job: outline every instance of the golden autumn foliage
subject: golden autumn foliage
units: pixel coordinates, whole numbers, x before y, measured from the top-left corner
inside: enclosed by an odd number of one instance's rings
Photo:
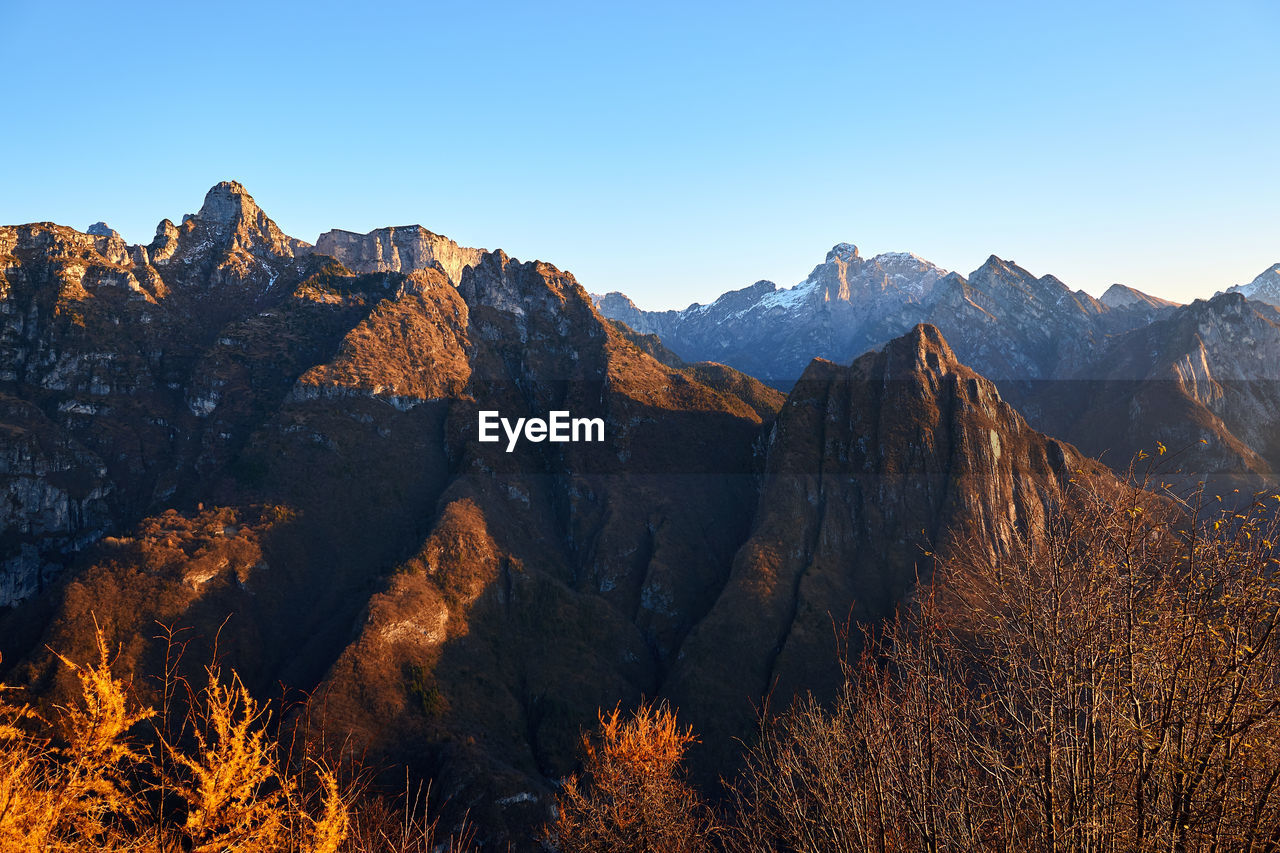
[[[49,850],[129,849],[113,838],[112,824],[130,822],[139,815],[139,800],[127,785],[130,771],[146,759],[128,737],[135,725],[151,717],[152,712],[131,707],[122,683],[111,675],[108,646],[100,631],[96,634],[98,663],[85,666],[62,660],[75,672],[81,689],[80,704],[57,708],[57,728],[62,731],[64,744],[55,748],[41,730],[48,727],[29,707],[12,705],[0,694],[0,845],[0,851]]]
[[[713,833],[710,814],[692,788],[683,780],[681,765],[686,749],[694,740],[691,730],[679,728],[675,714],[666,705],[646,704],[626,716],[619,709],[600,714],[598,733],[583,740],[585,778],[570,777],[563,786],[552,840],[562,850],[596,853],[620,853],[624,851],[665,851],[683,853],[709,849]]]
[[[270,849],[279,845],[285,832],[285,803],[289,780],[282,778],[274,753],[276,749],[262,726],[266,717],[234,674],[229,685],[220,684],[217,671],[210,669],[193,735],[197,747],[189,754],[165,741],[161,745],[169,753],[172,769],[163,775],[166,787],[177,795],[185,807],[186,818],[181,827],[195,853],[214,853],[227,849]]]
[[[132,702],[127,685],[112,675],[110,650],[103,632],[95,627],[97,661],[86,666],[58,656],[78,676],[80,701],[55,709],[53,720],[42,719],[30,706],[13,701],[17,691],[0,684],[0,853],[69,853],[146,851],[208,853],[394,853],[435,850],[438,842],[435,822],[411,815],[397,817],[374,796],[357,802],[357,785],[344,785],[324,763],[309,759],[300,770],[282,759],[280,747],[267,730],[268,714],[233,672],[225,682],[216,668],[206,669],[207,680],[180,721],[169,720]],[[453,838],[449,850],[464,849]]]

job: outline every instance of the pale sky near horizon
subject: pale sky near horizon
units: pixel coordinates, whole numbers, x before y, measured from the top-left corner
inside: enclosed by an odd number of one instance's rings
[[[865,255],[906,250],[967,275],[991,253],[1098,295],[1115,280],[1181,302],[1250,280],[1280,257],[1280,4],[1258,0],[1212,3],[535,3],[59,3],[0,0],[0,65],[5,83],[6,132],[0,138],[0,224],[50,220],[80,228],[103,219],[133,242],[150,242],[157,222],[197,210],[207,189],[221,179],[239,179],[286,232],[310,242],[330,227],[357,231],[415,222],[460,241],[567,268],[591,291],[622,290],[645,308],[681,307],[766,278],[788,287],[802,279],[836,242],[855,242]]]

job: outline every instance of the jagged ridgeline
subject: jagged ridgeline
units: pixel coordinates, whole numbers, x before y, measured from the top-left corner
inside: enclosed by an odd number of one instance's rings
[[[0,228],[0,480],[6,499],[0,513],[0,642],[5,678],[50,704],[68,702],[79,686],[49,649],[84,662],[95,655],[95,622],[120,653],[115,669],[153,707],[166,659],[161,626],[182,629],[191,679],[214,654],[262,699],[285,693],[299,701],[285,722],[309,718],[330,741],[378,768],[409,767],[495,839],[524,836],[549,816],[559,781],[578,767],[580,732],[604,709],[665,697],[701,734],[692,769],[704,781],[730,771],[766,695],[777,705],[806,690],[830,697],[840,685],[841,626],[886,617],[958,542],[998,559],[1015,542],[1036,537],[1062,486],[1079,470],[1110,476],[1067,444],[1040,434],[1005,399],[1036,402],[1041,380],[1104,345],[1117,382],[1140,378],[1158,339],[1174,394],[1210,428],[1227,465],[1245,459],[1259,477],[1273,465],[1215,405],[1247,405],[1218,374],[1228,335],[1271,341],[1276,312],[1237,294],[1180,309],[1123,289],[1064,307],[1062,286],[995,259],[966,281],[908,255],[862,260],[851,246],[837,247],[802,292],[761,286],[733,296],[733,317],[775,322],[774,310],[852,303],[874,278],[884,305],[856,332],[860,310],[822,314],[821,336],[772,349],[724,325],[720,338],[777,358],[803,373],[783,392],[726,364],[739,356],[698,349],[682,319],[667,329],[638,314],[610,321],[569,272],[458,244],[416,226],[323,234],[314,246],[285,235],[238,183],[214,186],[197,214],[161,223],[149,246],[129,245],[101,222],[85,233],[47,223]],[[558,410],[604,420],[604,442],[478,442],[479,412],[533,419]],[[1218,392],[1178,354],[1200,340]],[[1110,413],[1118,403],[1091,390],[1065,411]],[[943,317],[959,331],[957,351],[927,322]],[[1007,338],[1001,310],[1027,319]],[[969,357],[997,375],[994,383],[961,363]],[[1063,418],[1041,402],[1035,422]],[[1263,373],[1264,354],[1237,367]],[[1086,319],[1048,323],[1061,310]]]

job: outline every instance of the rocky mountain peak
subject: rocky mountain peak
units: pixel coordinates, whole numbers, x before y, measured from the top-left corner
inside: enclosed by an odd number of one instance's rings
[[[1040,283],[1056,290],[1060,290],[1064,292],[1070,292],[1070,288],[1060,279],[1056,276],[1052,274],[1046,274],[1039,279]]]
[[[970,279],[986,278],[993,279],[1023,279],[1032,278],[1029,273],[1021,268],[1013,261],[1007,261],[997,256],[992,253],[980,267],[971,274]]]
[[[261,211],[252,197],[240,183],[235,181],[223,181],[211,188],[206,195],[197,218],[203,221],[229,225],[240,219],[255,220]]]
[[[892,340],[886,344],[884,351],[889,357],[891,364],[894,359],[909,359],[919,363],[944,364],[959,364],[956,356],[938,328],[932,324],[920,323],[900,337]]]
[[[502,249],[497,249],[491,252],[486,252],[473,267],[473,278],[477,276],[483,278],[501,278],[505,275],[508,264],[520,265],[519,260],[511,257]]]
[[[1171,307],[1178,303],[1152,296],[1136,289],[1116,282],[1110,286],[1099,300],[1109,308],[1116,308],[1139,307],[1143,306],[1156,308]]]
[[[862,258],[856,245],[849,243],[843,242],[835,245],[826,255],[826,262],[830,262],[837,259],[846,263],[856,259]]]
[[[1280,263],[1275,263],[1256,277],[1250,284],[1256,285],[1268,282],[1274,282],[1280,279]]]
[[[603,295],[597,294],[591,294],[592,299],[595,304],[602,307],[606,305],[612,306],[618,310],[639,311],[638,307],[626,294],[616,291],[611,291]]]
[[[591,300],[600,314],[611,319],[624,323],[630,328],[641,334],[655,334],[661,331],[666,331],[655,318],[661,319],[666,316],[675,316],[677,312],[644,312],[625,294],[614,291],[602,295],[590,294]]]
[[[532,315],[555,316],[564,311],[565,303],[571,299],[590,305],[590,300],[572,275],[544,262],[532,261],[523,263],[500,250],[483,253],[476,264],[467,266],[462,272],[457,291],[471,307],[484,306],[513,315],[523,322]]]
[[[112,229],[104,221],[98,221],[88,227],[85,233],[95,236],[118,238],[120,237],[119,233]]]
[[[1134,304],[1140,300],[1140,294],[1132,288],[1118,283],[1113,283],[1100,298],[1101,302],[1109,307],[1116,308]]]
[[[247,253],[256,256],[287,258],[309,253],[312,245],[286,235],[278,226],[258,205],[242,184],[235,181],[223,181],[210,189],[198,214],[189,220],[184,220],[183,228],[192,228],[191,233],[199,235],[201,243],[210,242],[223,245],[229,251]]]
[[[179,226],[166,219],[157,228],[156,237],[147,248],[152,262],[159,265],[201,263],[212,258],[214,264],[235,279],[244,280],[249,277],[263,277],[268,280],[279,272],[267,269],[271,265],[311,253],[312,245],[286,235],[259,206],[239,181],[223,181],[209,190],[198,214],[184,216]]]
[[[1235,318],[1243,316],[1246,310],[1247,296],[1239,292],[1227,292],[1218,294],[1206,301],[1196,300],[1192,307],[1200,307],[1199,316],[1205,316],[1210,314],[1228,318]]]
[[[961,362],[936,326],[921,323],[903,335],[889,342],[885,346],[877,363],[883,365],[883,376],[886,381],[907,382],[915,384],[931,393],[936,393],[952,377],[963,373],[967,377],[971,372]],[[999,399],[999,393],[991,385],[988,396],[995,400]],[[982,379],[982,384],[987,385],[987,380]]]
[[[811,691],[822,698],[833,696],[840,682],[833,626],[849,620],[867,623],[891,612],[931,570],[930,556],[970,542],[997,556],[1042,528],[1055,495],[1076,469],[1089,465],[1071,448],[1033,431],[1013,408],[1002,401],[993,384],[958,361],[936,326],[918,323],[903,336],[845,366],[815,359],[791,392],[771,430],[758,514],[750,539],[737,552],[729,581],[713,608],[688,639],[663,693],[699,731],[731,738],[750,736],[763,695],[785,707],[792,697]]]

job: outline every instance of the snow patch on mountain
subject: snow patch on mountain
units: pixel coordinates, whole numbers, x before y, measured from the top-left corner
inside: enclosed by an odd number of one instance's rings
[[[1265,302],[1274,306],[1280,307],[1280,262],[1273,265],[1248,283],[1231,287],[1225,292],[1232,293],[1240,293],[1248,299]]]

